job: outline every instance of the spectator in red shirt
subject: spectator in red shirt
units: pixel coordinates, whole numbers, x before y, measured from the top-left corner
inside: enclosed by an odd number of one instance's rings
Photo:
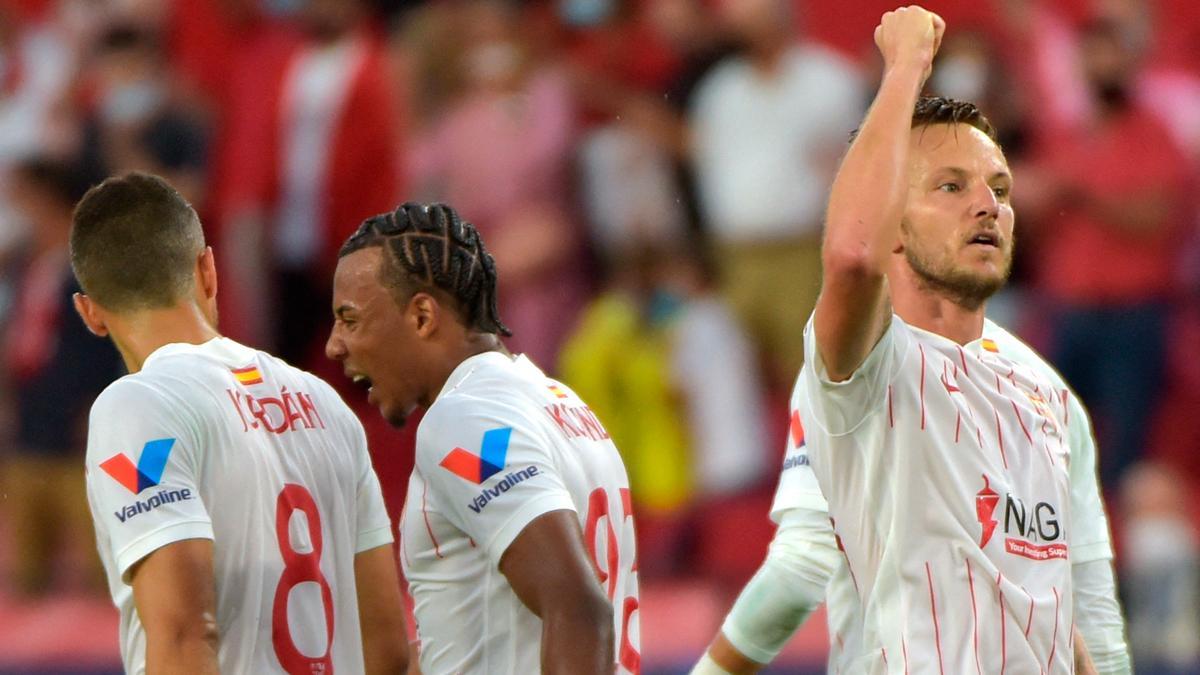
[[[1166,325],[1174,293],[1175,254],[1186,218],[1189,165],[1164,124],[1133,96],[1138,58],[1117,24],[1098,20],[1084,27],[1081,56],[1090,97],[1088,117],[1043,140],[1043,170],[1021,187],[1041,215],[1035,277],[1052,308],[1053,330],[1052,359],[1095,413],[1099,440],[1102,481],[1113,486],[1122,470],[1138,458],[1147,442],[1148,425],[1165,377]]]
[[[274,342],[276,352],[291,362],[321,369],[326,361],[320,355],[327,324],[330,283],[339,243],[368,215],[394,208],[401,192],[396,82],[369,14],[360,0],[309,0],[298,12],[299,33],[271,23],[246,46],[231,86],[229,114],[221,145],[219,212],[225,228],[220,238],[231,284],[239,291],[229,324],[238,327],[245,340]]]

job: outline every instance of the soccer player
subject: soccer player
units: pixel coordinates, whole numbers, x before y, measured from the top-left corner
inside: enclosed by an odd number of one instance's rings
[[[1066,402],[1045,375],[992,348],[982,339],[985,301],[1008,277],[1013,242],[1012,177],[993,130],[974,106],[940,99],[917,100],[944,31],[942,19],[917,6],[886,13],[874,35],[885,65],[878,93],[836,176],[827,211],[822,292],[804,337],[806,356],[795,397],[811,465],[828,505],[832,527],[861,610],[848,671],[858,673],[1074,672],[1071,554],[1071,528]]]
[[[327,356],[341,362],[348,377],[368,390],[368,398],[388,421],[400,426],[417,406],[427,408],[417,432],[416,459],[400,529],[402,559],[415,607],[423,673],[610,673],[639,672],[637,565],[628,481],[619,454],[596,415],[566,386],[548,377],[525,357],[510,355],[499,338],[509,334],[496,312],[496,268],[475,228],[446,206],[406,203],[393,212],[367,219],[343,246],[334,281],[334,326],[327,344]]]
[[[92,333],[112,338],[131,373],[107,388],[91,407],[86,482],[101,556],[121,618],[120,639],[125,670],[130,673],[400,673],[407,664],[403,611],[388,519],[360,424],[328,384],[271,356],[221,337],[216,328],[217,273],[197,215],[176,190],[158,177],[137,173],[108,179],[88,192],[75,209],[70,244],[72,265],[85,294],[76,296],[75,307]]]
[[[861,621],[855,589],[829,524],[828,507],[809,464],[803,426],[798,413],[792,416],[783,469],[770,516],[780,525],[762,566],[739,596],[708,652],[692,671],[693,675],[752,674],[772,661],[807,617],[823,600],[826,604],[830,638],[829,673],[848,672],[849,663],[858,655],[855,650],[856,623]],[[983,339],[998,352],[1041,373],[1054,384],[1056,394],[1068,398],[1065,423],[1071,456],[1070,466],[1072,527],[1069,531],[1075,624],[1094,663],[1095,671],[1103,675],[1124,675],[1131,672],[1123,619],[1116,595],[1109,530],[1097,483],[1095,443],[1086,410],[1058,373],[1025,344],[992,321],[984,319]],[[1086,672],[1077,661],[1077,673]]]

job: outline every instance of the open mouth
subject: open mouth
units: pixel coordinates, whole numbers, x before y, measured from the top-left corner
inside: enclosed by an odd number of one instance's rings
[[[369,392],[373,385],[372,381],[364,375],[358,374],[351,377],[353,384]]]
[[[998,248],[999,246],[999,237],[995,234],[983,232],[985,233],[980,233],[971,238],[968,243],[970,245],[980,245]]]

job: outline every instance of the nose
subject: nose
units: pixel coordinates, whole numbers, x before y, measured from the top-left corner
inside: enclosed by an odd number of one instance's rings
[[[325,346],[325,353],[328,358],[335,361],[343,361],[347,356],[347,350],[344,341],[338,336],[336,326],[330,333]]]
[[[973,211],[974,217],[979,218],[989,217],[993,219],[998,218],[999,214],[999,199],[991,186],[985,182],[981,182],[980,186],[976,188],[976,193],[974,201]]]

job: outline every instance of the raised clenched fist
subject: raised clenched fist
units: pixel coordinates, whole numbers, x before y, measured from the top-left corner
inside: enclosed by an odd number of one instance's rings
[[[913,5],[886,12],[875,30],[874,39],[884,59],[886,69],[897,67],[919,67],[927,78],[930,72],[933,59],[940,45],[945,28],[945,22],[940,16],[921,7]]]

